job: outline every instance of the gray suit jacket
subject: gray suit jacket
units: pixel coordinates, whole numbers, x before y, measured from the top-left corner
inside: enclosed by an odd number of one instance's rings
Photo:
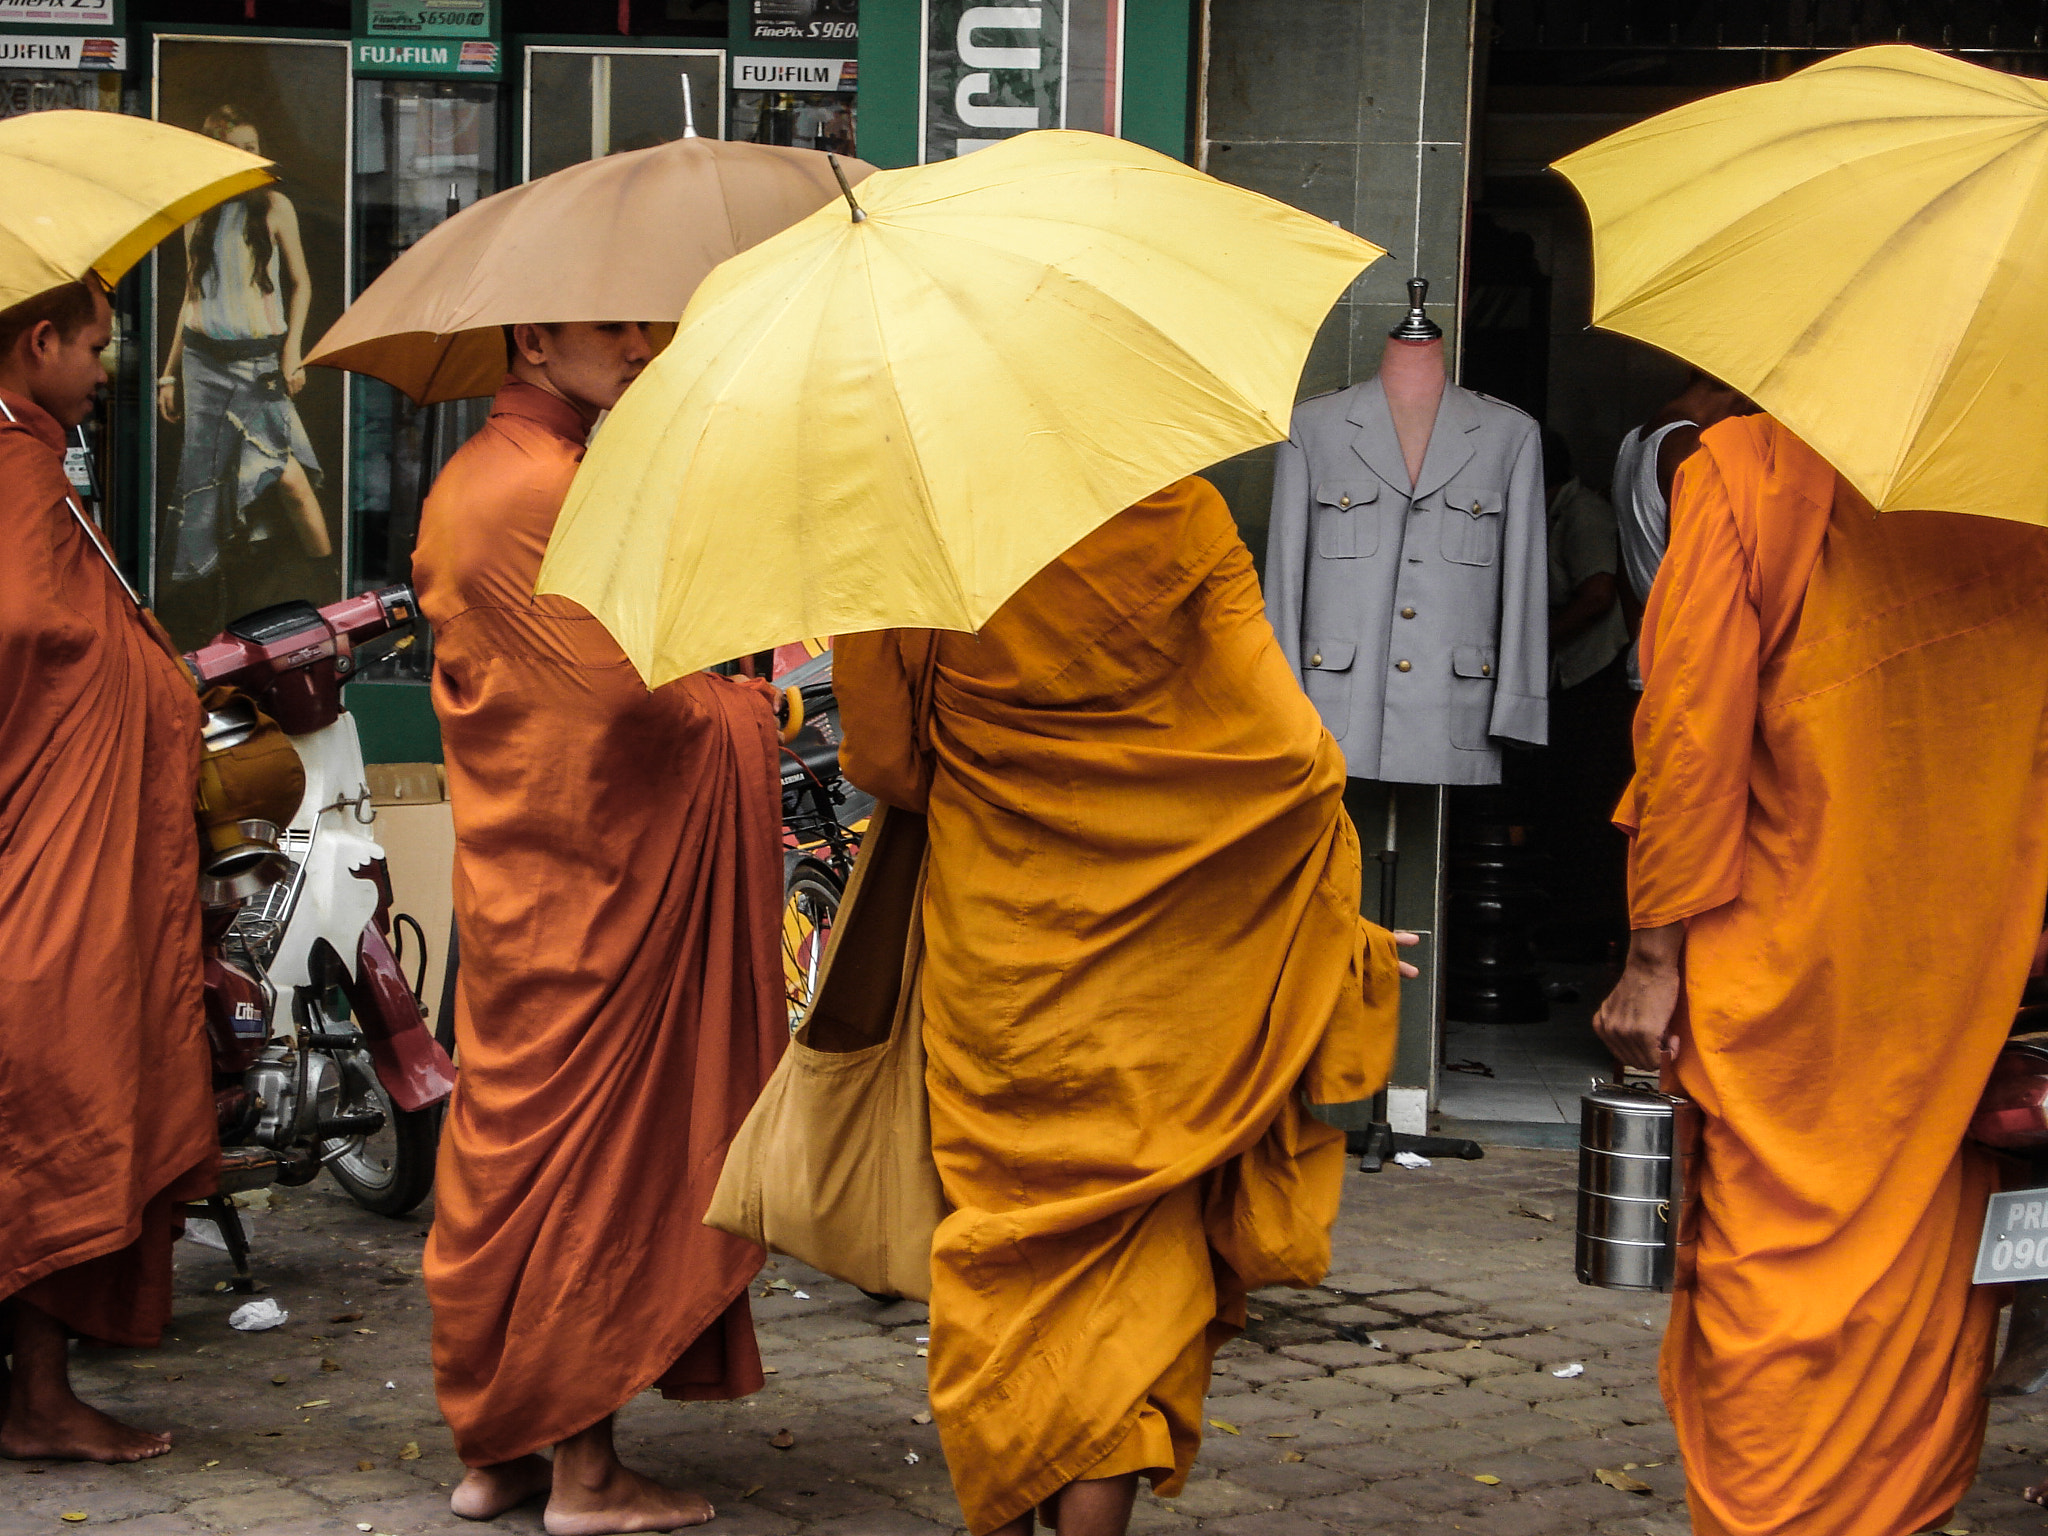
[[[1264,580],[1268,615],[1284,651],[1345,755],[1350,776],[1384,781],[1485,785],[1500,781],[1500,738],[1542,746],[1547,740],[1548,626],[1546,524],[1538,427],[1524,412],[1453,385],[1444,393],[1418,482],[1412,491],[1382,385],[1375,379],[1299,404],[1277,462]]]

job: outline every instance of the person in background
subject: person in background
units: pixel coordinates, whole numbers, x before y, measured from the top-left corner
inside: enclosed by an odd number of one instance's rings
[[[1700,1536],[1894,1536],[1942,1527],[1977,1472],[2002,1288],[1971,1285],[1980,1232],[1999,1167],[1964,1135],[2011,1025],[2038,945],[2048,871],[2048,531],[1984,517],[1873,509],[1813,451],[1769,416],[1746,416],[1710,427],[1677,476],[1668,549],[1644,618],[1636,775],[1616,819],[1630,834],[1631,943],[1625,972],[1594,1024],[1615,1056],[1696,1102],[1704,1115],[1694,1269],[1674,1293],[1659,1372],[1685,1466],[1692,1530]]]
[[[97,285],[70,284],[0,312],[0,723],[0,1114],[0,1329],[12,1369],[0,1372],[0,1457],[128,1462],[165,1455],[171,1437],[126,1425],[79,1401],[70,1387],[68,1352],[72,1335],[128,1347],[156,1346],[170,1317],[175,1207],[213,1191],[219,1152],[202,1002],[198,845],[193,818],[201,745],[199,696],[161,629],[133,601],[75,501],[63,467],[65,432],[90,416],[112,328],[108,301]]]
[[[1038,1517],[1065,1536],[1116,1536],[1127,1528],[1140,1475],[1165,1496],[1180,1491],[1200,1443],[1213,1353],[1245,1325],[1247,1293],[1270,1284],[1314,1285],[1326,1271],[1344,1164],[1344,1138],[1304,1105],[1363,1100],[1385,1083],[1398,1025],[1396,937],[1360,919],[1360,848],[1343,804],[1345,762],[1274,640],[1251,561],[1220,495],[1188,477],[1125,509],[1035,576],[974,635],[903,629],[839,637],[834,653],[846,775],[864,790],[930,821],[922,996],[934,1157],[952,1211],[934,1236],[929,1394],[955,1488],[973,1536],[1024,1536]]]
[[[542,556],[593,426],[654,355],[645,325],[577,323],[510,327],[511,368],[484,427],[451,458],[425,503],[413,577],[435,639],[433,699],[443,736],[456,843],[454,909],[462,947],[454,1022],[462,1069],[444,1129],[426,1266],[437,1395],[469,1473],[450,1498],[455,1515],[489,1520],[544,1492],[549,1536],[675,1529],[711,1519],[709,1502],[625,1467],[613,1446],[614,1411],[651,1385],[674,1399],[733,1399],[765,1382],[745,1288],[764,1258],[759,1249],[701,1224],[727,1148],[789,1037],[778,928],[782,899],[779,757],[772,687],[697,673],[650,691],[604,627],[573,601],[534,593]]]
[[[1644,606],[1668,544],[1670,495],[1678,468],[1698,448],[1701,432],[1729,416],[1754,412],[1757,407],[1731,387],[1695,368],[1683,389],[1643,425],[1626,434],[1617,452],[1611,488],[1619,535],[1624,582],[1620,590],[1631,643],[1628,664],[1630,688],[1640,692],[1642,683],[1635,643]]]
[[[1550,744],[1531,763],[1539,844],[1548,857],[1555,901],[1541,938],[1547,951],[1561,959],[1598,960],[1625,938],[1624,860],[1627,845],[1611,824],[1611,811],[1629,776],[1628,730],[1631,705],[1625,666],[1628,638],[1619,597],[1619,552],[1614,509],[1576,476],[1570,448],[1560,434],[1546,427],[1542,439],[1547,508],[1551,655]]]
[[[321,470],[294,402],[307,381],[302,356],[312,293],[296,210],[286,194],[265,186],[209,210],[185,230],[186,283],[158,391],[158,410],[166,422],[185,424],[178,477],[178,532],[170,580],[195,582],[218,572],[224,537],[241,527],[249,509],[273,485],[278,487],[305,554],[322,559],[333,553],[328,523],[313,486]],[[262,153],[258,128],[240,108],[224,104],[211,111],[202,125],[207,134],[256,155]]]

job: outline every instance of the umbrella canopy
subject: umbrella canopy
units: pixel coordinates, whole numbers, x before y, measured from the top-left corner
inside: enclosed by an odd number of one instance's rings
[[[1814,447],[1879,509],[1951,510],[2048,525],[2048,157],[2048,82],[2018,78],[1913,47],[1884,45],[1843,54],[1775,82],[1731,91],[1655,117],[1557,162],[1587,204],[1595,243],[1594,323],[1667,349],[1745,392]]]
[[[700,287],[673,342],[626,392],[585,457],[551,541],[538,585],[577,600],[604,622],[650,685],[794,638],[909,625],[974,630],[1039,569],[1120,509],[1200,466],[1286,436],[1305,352],[1333,301],[1382,250],[1328,223],[1126,142],[1077,131],[1029,132],[956,160],[876,173],[857,190],[860,218],[842,200],[725,264]]]
[[[0,119],[0,310],[95,272],[110,288],[159,242],[211,206],[276,180],[271,162],[204,135],[144,119],[92,110],[51,110]]]
[[[826,155],[807,150],[688,138],[582,163],[476,202],[426,234],[372,283],[317,344],[305,361],[381,377],[421,405],[495,393],[508,364],[501,327],[512,324],[581,321],[674,321],[712,267],[799,220],[840,194]],[[850,181],[873,171],[864,161],[841,161]]]

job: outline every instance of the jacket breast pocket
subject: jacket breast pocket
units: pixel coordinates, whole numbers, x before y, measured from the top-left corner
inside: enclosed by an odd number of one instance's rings
[[[1495,690],[1495,652],[1491,647],[1461,646],[1453,649],[1448,712],[1448,736],[1453,747],[1465,750],[1488,750],[1493,746],[1490,726]]]
[[[1505,497],[1501,489],[1453,483],[1442,492],[1441,553],[1446,560],[1463,565],[1485,566],[1494,564],[1499,557]]]
[[[1348,727],[1351,680],[1356,647],[1351,641],[1305,642],[1302,657],[1304,689],[1333,737],[1342,741]]]
[[[1376,553],[1379,545],[1378,502],[1379,487],[1376,481],[1330,481],[1319,484],[1314,490],[1315,552],[1319,558],[1346,559],[1368,557]]]

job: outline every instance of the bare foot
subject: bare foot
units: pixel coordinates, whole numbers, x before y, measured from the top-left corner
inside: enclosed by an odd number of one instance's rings
[[[552,1468],[549,1460],[537,1454],[529,1454],[505,1463],[471,1469],[450,1497],[450,1508],[457,1516],[471,1520],[491,1520],[531,1498],[548,1490],[551,1484]]]
[[[2022,1493],[2023,1499],[2037,1505],[2048,1506],[2048,1483],[2027,1486]]]
[[[596,1488],[567,1478],[556,1481],[543,1518],[548,1536],[613,1536],[617,1533],[668,1531],[710,1522],[716,1511],[702,1496],[664,1486],[615,1462]]]
[[[162,1456],[172,1448],[171,1436],[138,1429],[118,1421],[73,1397],[39,1412],[10,1407],[4,1421],[0,1421],[0,1457],[19,1460],[54,1459],[117,1463],[135,1462]]]

